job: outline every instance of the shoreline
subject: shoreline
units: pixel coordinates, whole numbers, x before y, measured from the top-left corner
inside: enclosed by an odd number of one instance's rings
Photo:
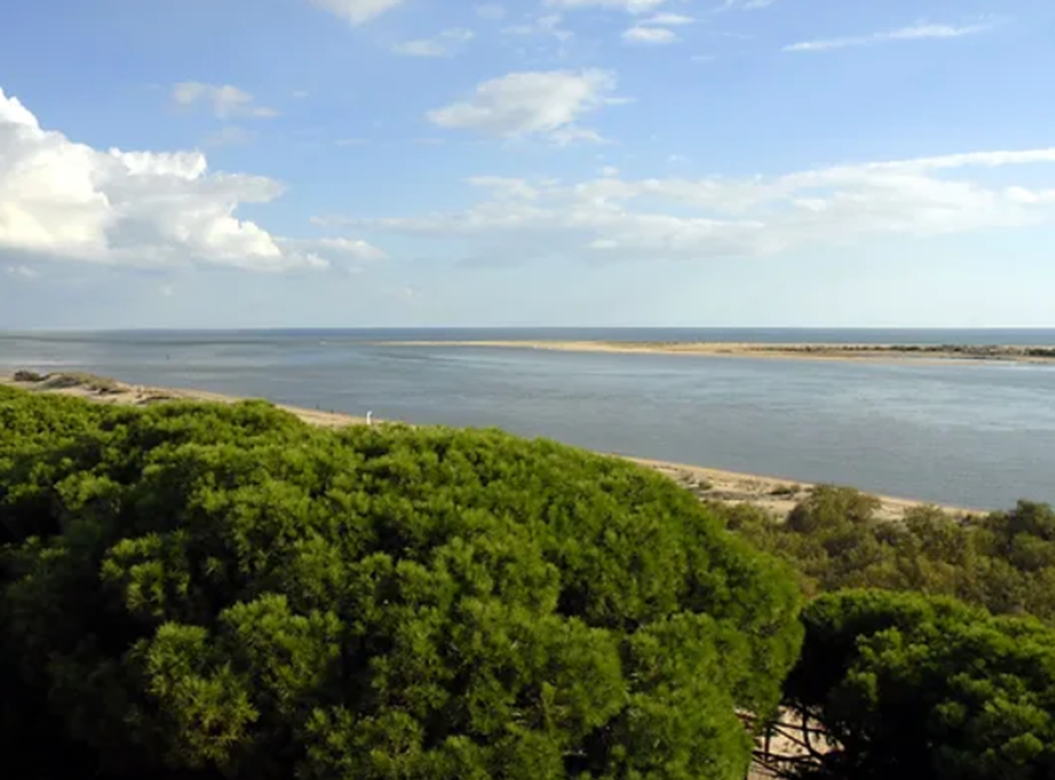
[[[704,501],[714,501],[731,505],[748,503],[759,507],[782,520],[816,483],[658,460],[617,453],[599,452],[603,456],[620,458],[653,470],[671,479]],[[80,372],[55,373],[41,376],[38,381],[16,380],[16,374],[0,372],[0,386],[13,387],[31,392],[71,396],[97,403],[142,407],[160,403],[185,401],[223,403],[228,404],[257,399],[253,397],[240,397],[200,390],[166,388],[132,384]],[[908,510],[923,506],[935,506],[954,516],[983,514],[984,510],[940,504],[923,500],[876,495],[881,504],[875,516],[879,521],[899,522]],[[329,428],[367,424],[366,418],[269,402],[277,408],[289,412],[308,424]],[[376,420],[378,424],[395,421]]]
[[[415,340],[366,342],[375,346],[394,347],[447,347],[505,349],[525,349],[587,353],[654,354],[712,357],[890,362],[899,363],[1011,363],[1055,365],[1055,345],[953,345],[794,343],[702,342],[541,341],[491,340],[465,341]]]

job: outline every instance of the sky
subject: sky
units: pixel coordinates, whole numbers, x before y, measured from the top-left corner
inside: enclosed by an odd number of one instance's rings
[[[0,4],[0,329],[508,326],[865,327],[1055,327],[1055,3],[1046,0],[462,0],[37,0]]]

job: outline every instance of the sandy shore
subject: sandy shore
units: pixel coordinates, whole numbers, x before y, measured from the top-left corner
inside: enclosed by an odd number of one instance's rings
[[[804,482],[638,458],[608,452],[615,457],[622,457],[666,475],[702,499],[732,504],[750,503],[763,508],[778,518],[783,518],[806,494],[813,485]],[[14,386],[33,392],[53,393],[82,398],[98,403],[140,406],[177,401],[195,401],[233,403],[248,399],[197,390],[181,390],[129,384],[115,380],[81,373],[51,374],[36,381],[17,381],[12,374],[0,374],[0,385]],[[309,424],[332,428],[365,423],[365,418],[276,404]],[[883,520],[896,521],[902,518],[906,510],[928,504],[922,501],[880,496],[881,505],[876,517]],[[953,514],[975,514],[978,510],[946,506],[945,510]]]
[[[1030,346],[986,345],[810,344],[739,343],[729,342],[623,342],[601,341],[386,341],[377,344],[392,347],[427,346],[526,349],[557,351],[644,354],[668,354],[716,357],[739,357],[832,360],[866,360],[891,362],[946,361],[978,362],[985,361],[1055,364],[1055,346],[1041,345]]]

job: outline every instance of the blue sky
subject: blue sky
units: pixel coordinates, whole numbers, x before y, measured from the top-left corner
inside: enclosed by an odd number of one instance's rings
[[[1055,107],[1047,75],[1055,71],[1055,3],[1045,0],[926,0],[519,0],[459,3],[418,0],[33,0],[0,7],[0,328],[474,326],[586,325],[1055,327]]]

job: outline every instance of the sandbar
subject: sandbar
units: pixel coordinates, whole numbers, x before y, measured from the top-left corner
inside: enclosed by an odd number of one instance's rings
[[[804,359],[815,360],[867,360],[892,362],[923,361],[946,362],[1007,362],[1045,364],[1055,364],[1055,345],[929,345],[907,344],[767,343],[739,342],[668,342],[545,340],[524,341],[516,340],[476,340],[472,341],[414,340],[410,341],[379,341],[372,344],[389,347],[443,347],[525,349],[578,352],[644,354],[662,354],[716,357]]]

